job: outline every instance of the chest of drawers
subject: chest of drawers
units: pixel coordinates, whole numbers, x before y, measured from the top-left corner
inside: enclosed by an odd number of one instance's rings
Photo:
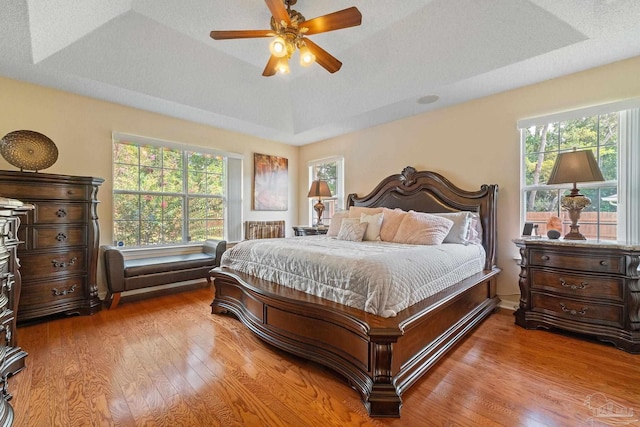
[[[640,353],[640,273],[638,269],[640,262],[640,246],[626,245],[613,242],[555,241],[543,239],[517,239],[513,242],[519,247],[521,258],[521,270],[519,284],[521,293],[520,304],[516,314],[516,324],[526,328],[556,328],[594,336],[600,340],[613,343],[617,347],[632,353]]]
[[[97,190],[104,180],[100,178],[69,176],[26,172],[0,171],[0,196],[13,197],[34,205],[34,210],[27,215],[18,237],[24,242],[18,253],[21,261],[22,291],[18,309],[18,322],[59,313],[74,314],[93,314],[101,309],[101,302],[97,295],[96,275],[99,240],[99,232],[97,212]]]
[[[15,315],[20,295],[21,283],[19,268],[20,264],[17,255],[17,248],[20,243],[17,237],[20,224],[20,220],[31,207],[18,201],[0,197],[0,426],[10,426],[13,421],[13,411],[8,402],[11,398],[8,385],[9,378],[24,368],[25,364],[24,358],[28,355],[18,345]]]

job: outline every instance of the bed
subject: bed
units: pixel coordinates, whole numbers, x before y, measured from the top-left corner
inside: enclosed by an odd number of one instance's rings
[[[438,173],[406,167],[401,173],[384,178],[367,196],[349,195],[346,206],[399,208],[406,211],[438,213],[469,211],[477,213],[482,227],[482,246],[486,255],[481,271],[398,312],[393,317],[384,317],[312,295],[226,267],[215,268],[211,273],[215,288],[215,296],[211,305],[213,314],[232,314],[261,339],[283,350],[322,364],[343,375],[360,396],[371,417],[399,417],[402,404],[402,395],[444,355],[466,336],[484,319],[497,309],[499,302],[496,292],[496,277],[500,270],[496,266],[496,221],[497,185],[482,185],[478,191],[463,191]]]

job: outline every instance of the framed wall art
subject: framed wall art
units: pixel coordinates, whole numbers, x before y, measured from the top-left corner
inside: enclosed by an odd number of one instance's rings
[[[254,153],[254,193],[253,206],[254,210],[263,211],[284,211],[288,210],[288,159],[280,157],[263,154]]]

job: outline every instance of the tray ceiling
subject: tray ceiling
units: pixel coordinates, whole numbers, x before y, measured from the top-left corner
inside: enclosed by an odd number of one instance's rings
[[[633,0],[408,0],[398,1],[346,0],[299,0],[294,7],[308,19],[356,5],[363,15],[362,26],[311,36],[312,40],[344,62],[341,70],[331,75],[316,64],[308,68],[300,67],[294,57],[289,76],[261,77],[268,55],[269,38],[214,41],[209,36],[210,30],[267,29],[271,13],[260,0],[109,0],[47,0],[6,0],[0,19],[0,75],[290,144],[301,145],[627,58],[640,55],[640,2]],[[440,100],[431,104],[417,103],[418,98],[436,94]]]

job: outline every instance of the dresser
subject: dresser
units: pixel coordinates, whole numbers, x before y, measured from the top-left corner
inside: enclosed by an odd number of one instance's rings
[[[73,314],[93,314],[101,309],[101,302],[97,294],[96,276],[99,239],[99,230],[97,212],[97,191],[104,180],[100,178],[71,176],[11,171],[0,171],[0,195],[15,198],[34,205],[34,209],[28,213],[20,230],[19,239],[26,242],[17,249],[21,261],[22,289],[18,307],[18,322],[60,313]]]
[[[555,328],[592,336],[602,341],[613,343],[616,347],[632,353],[640,353],[640,273],[638,269],[640,262],[640,245],[628,245],[616,242],[576,241],[552,240],[540,238],[524,238],[513,240],[521,255],[519,285],[521,294],[519,307],[515,314],[516,324],[526,328]]]
[[[21,283],[21,277],[19,271],[20,264],[17,255],[17,247],[20,242],[17,238],[20,221],[31,207],[17,200],[0,197],[0,334],[0,426],[10,426],[13,421],[13,411],[8,402],[11,398],[8,385],[8,378],[21,370],[26,366],[24,360],[27,355],[18,345],[15,314],[20,295]]]
[[[323,235],[327,234],[328,227],[323,227],[301,226],[294,226],[293,228],[295,236],[300,236],[319,235]]]

